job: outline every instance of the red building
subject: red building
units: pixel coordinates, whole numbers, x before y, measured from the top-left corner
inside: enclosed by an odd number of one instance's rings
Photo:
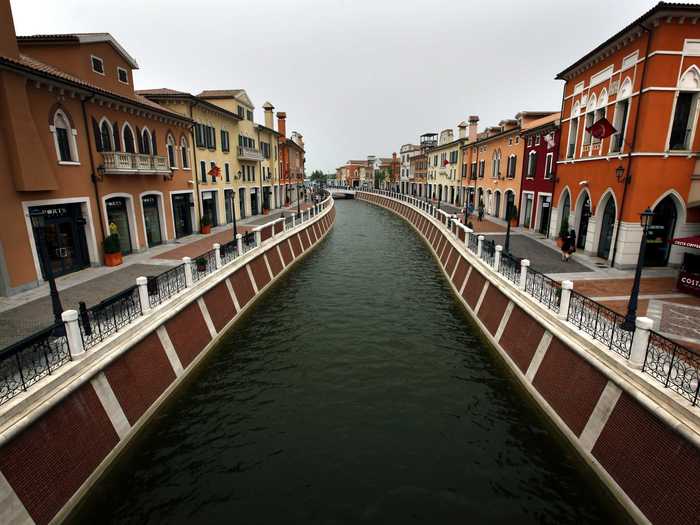
[[[522,139],[524,143],[524,156],[522,164],[522,173],[520,203],[519,208],[519,221],[522,227],[537,231],[544,235],[548,234],[553,193],[556,177],[556,162],[558,158],[560,113],[556,113],[531,122],[521,130]]]

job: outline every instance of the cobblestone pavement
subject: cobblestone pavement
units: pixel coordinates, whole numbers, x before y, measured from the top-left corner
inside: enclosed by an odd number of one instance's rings
[[[576,262],[576,255],[568,262],[561,261],[561,252],[547,247],[538,241],[528,236],[517,234],[511,234],[510,239],[510,252],[517,257],[529,259],[531,263],[531,268],[546,274],[587,272],[591,271],[589,268]],[[487,239],[494,239],[497,244],[505,245],[505,235],[486,235]]]
[[[135,284],[136,277],[155,275],[167,270],[171,265],[157,264],[153,265],[143,264],[132,264],[99,277],[84,282],[63,290],[59,293],[63,309],[77,309],[79,301],[85,301],[89,307]],[[48,295],[0,313],[0,349],[53,323],[53,315],[50,297]]]

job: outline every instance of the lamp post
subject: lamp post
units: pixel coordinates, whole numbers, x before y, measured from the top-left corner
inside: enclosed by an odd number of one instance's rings
[[[301,216],[300,208],[299,191],[299,184],[298,181],[296,185],[297,197],[297,218],[300,218]]]
[[[236,199],[232,191],[231,193],[232,197],[231,202],[232,211],[233,229],[233,238],[234,242],[236,241],[237,237],[237,223],[236,218],[235,201]]]
[[[509,249],[510,243],[511,221],[513,217],[515,210],[515,205],[509,201],[507,201],[506,206],[506,216],[507,228],[505,241],[504,246],[504,250],[506,253],[510,253]]]
[[[49,285],[52,308],[55,323],[63,327],[62,317],[63,308],[61,303],[59,294],[57,289],[53,272],[46,248],[45,218],[42,212],[30,214],[32,224],[37,233],[38,241],[38,254],[47,280]]]
[[[627,330],[631,331],[635,329],[635,325],[639,291],[642,271],[644,264],[646,242],[649,224],[654,215],[654,213],[649,207],[640,214],[640,224],[642,227],[642,236],[633,285],[626,315],[622,327]]]

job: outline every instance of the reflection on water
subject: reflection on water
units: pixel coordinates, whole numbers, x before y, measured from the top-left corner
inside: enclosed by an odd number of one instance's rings
[[[485,344],[452,294],[424,244],[406,223],[390,213],[362,202],[338,202],[337,223],[329,237],[264,296],[158,414],[95,488],[71,521],[86,523],[279,523],[612,523],[626,520],[532,406],[491,349]]]

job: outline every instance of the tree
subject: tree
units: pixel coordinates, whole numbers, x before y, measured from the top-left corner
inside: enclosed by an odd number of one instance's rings
[[[375,188],[381,188],[383,183],[387,177],[387,174],[385,170],[376,170],[375,173],[374,179],[375,183]]]
[[[324,183],[326,182],[327,177],[322,171],[318,170],[314,170],[311,174],[310,178],[311,182]]]

